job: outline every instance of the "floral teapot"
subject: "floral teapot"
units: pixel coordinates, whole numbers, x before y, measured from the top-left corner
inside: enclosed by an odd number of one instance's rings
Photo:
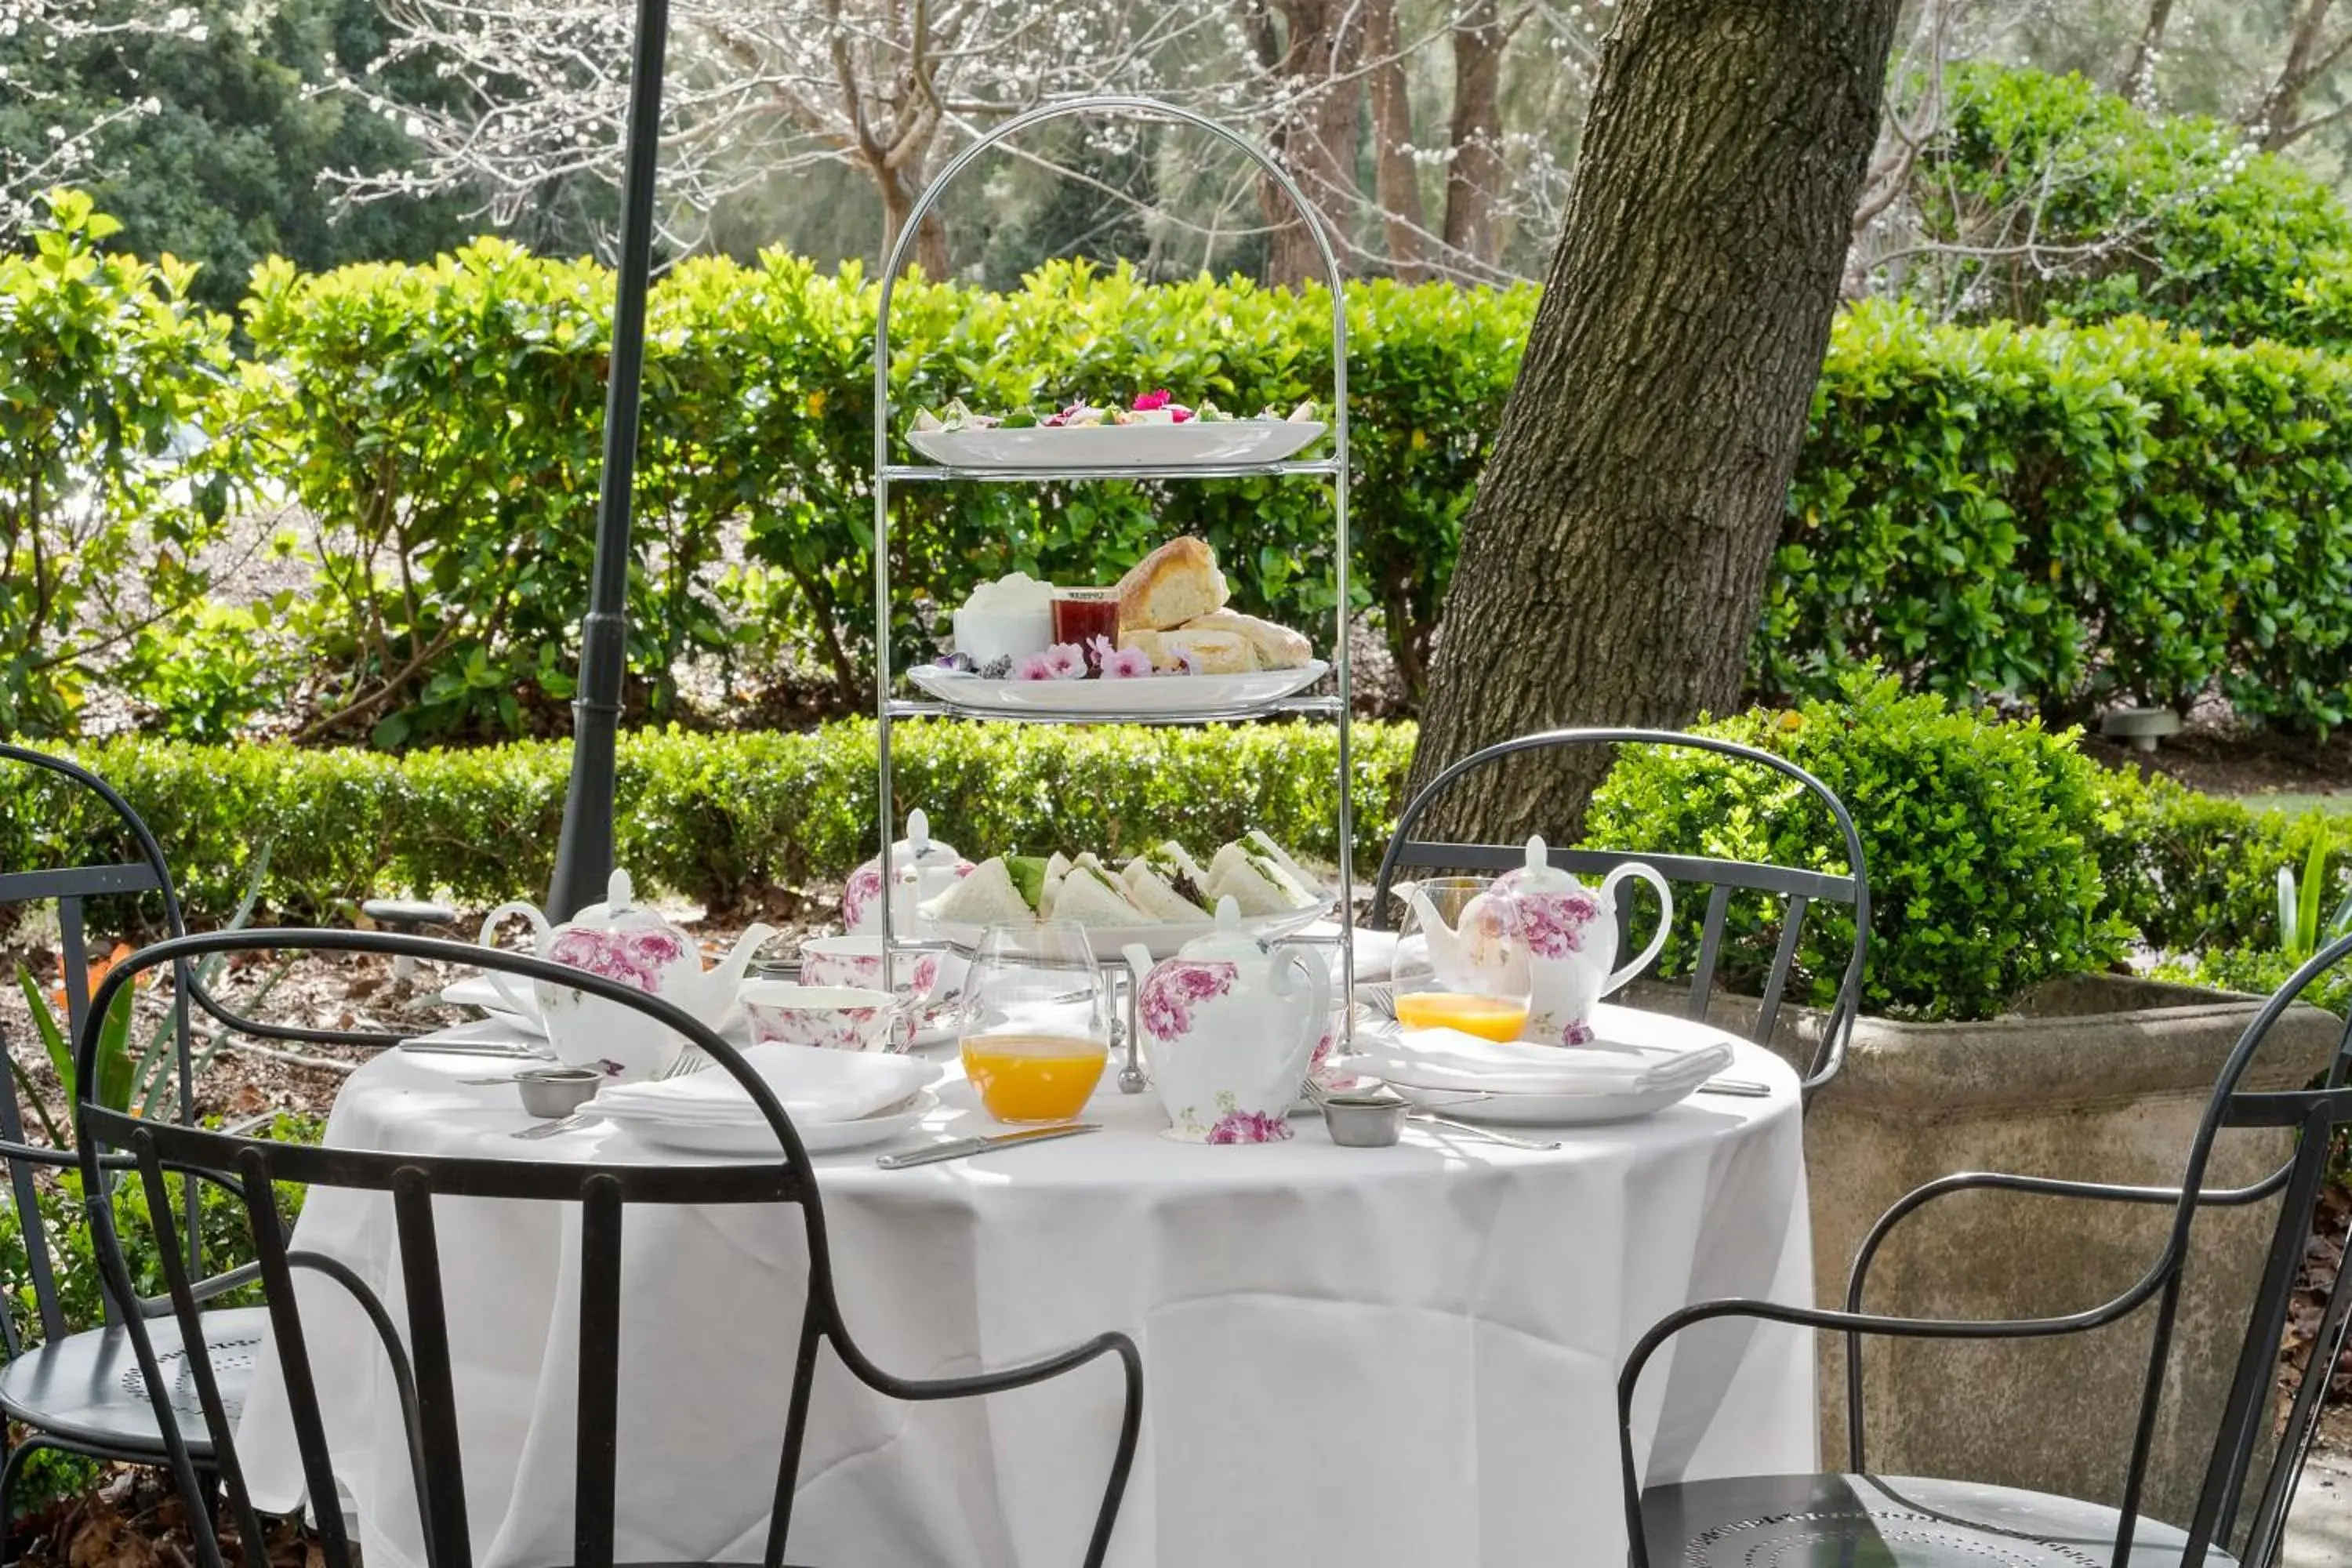
[[[973,868],[950,844],[930,837],[927,816],[919,807],[908,813],[907,837],[892,845],[890,859],[898,887],[891,907],[893,934],[901,940],[917,934],[918,905],[943,892]],[[857,867],[845,886],[841,915],[845,931],[850,935],[880,935],[883,924],[881,861],[878,857]]]
[[[1155,964],[1141,943],[1123,949],[1137,987],[1136,1016],[1146,1062],[1171,1124],[1169,1136],[1182,1142],[1260,1143],[1291,1137],[1286,1117],[1327,1028],[1330,1002],[1329,970],[1318,954],[1300,947],[1276,951],[1240,929],[1236,902],[1226,896],[1218,900],[1215,930],[1185,944],[1175,957]]]
[[[1593,1037],[1591,1017],[1600,1001],[1638,975],[1662,950],[1673,921],[1673,897],[1664,878],[1650,865],[1630,860],[1612,869],[1596,890],[1588,889],[1571,874],[1550,864],[1543,838],[1529,837],[1524,865],[1497,879],[1495,888],[1517,902],[1529,952],[1531,1004],[1523,1039],[1573,1046],[1586,1044]],[[1621,967],[1614,966],[1620,931],[1614,893],[1629,876],[1649,882],[1656,890],[1660,907],[1656,928],[1637,958]]]
[[[635,904],[630,877],[617,868],[610,875],[606,901],[584,907],[571,921],[552,924],[540,909],[520,900],[501,905],[486,919],[479,941],[495,946],[496,927],[509,915],[525,916],[534,928],[536,956],[625,984],[676,1005],[715,1029],[728,1013],[753,952],[777,933],[772,927],[756,923],[746,931],[719,966],[706,972],[695,941],[651,908]],[[683,1047],[682,1039],[622,1004],[546,981],[535,982],[527,999],[516,976],[492,970],[487,976],[510,1008],[523,1016],[540,1016],[555,1055],[567,1065],[595,1068],[616,1081],[650,1078],[669,1064]]]

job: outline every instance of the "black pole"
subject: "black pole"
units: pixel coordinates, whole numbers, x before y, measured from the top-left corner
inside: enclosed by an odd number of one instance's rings
[[[615,743],[624,679],[633,484],[638,434],[646,296],[652,263],[652,238],[668,0],[638,0],[626,135],[618,266],[590,603],[583,623],[581,667],[574,704],[574,750],[547,913],[560,921],[602,897],[614,860]]]

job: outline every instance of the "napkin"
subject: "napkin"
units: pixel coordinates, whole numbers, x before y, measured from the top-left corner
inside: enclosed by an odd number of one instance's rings
[[[764,1080],[794,1121],[815,1125],[856,1120],[910,1097],[938,1078],[941,1068],[936,1063],[905,1056],[817,1049],[792,1045],[767,1045],[743,1050],[742,1058]],[[603,1089],[593,1100],[596,1110],[617,1118],[749,1125],[764,1120],[744,1088],[726,1070],[716,1065],[667,1079],[619,1085]]]
[[[1559,1047],[1532,1043],[1492,1041],[1448,1028],[1359,1031],[1358,1056],[1348,1064],[1370,1075],[1413,1087],[1495,1093],[1568,1096],[1649,1092],[1695,1085],[1722,1069],[1734,1058],[1731,1045],[1720,1037],[1702,1043],[1662,1043],[1597,1047]]]

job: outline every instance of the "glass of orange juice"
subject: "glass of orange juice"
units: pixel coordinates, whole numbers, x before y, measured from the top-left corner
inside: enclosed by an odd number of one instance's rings
[[[1445,1027],[1496,1041],[1516,1040],[1526,1027],[1530,1006],[1532,976],[1523,913],[1510,892],[1492,879],[1479,877],[1445,877],[1418,881],[1405,892],[1407,909],[1400,931],[1392,983],[1395,1016],[1405,1030]]]
[[[1077,1116],[1096,1088],[1108,1058],[1111,1020],[1110,998],[1084,928],[1065,921],[1024,927],[992,925],[983,935],[966,982],[961,1031],[961,1064],[984,1109],[998,1121],[1019,1124],[1063,1121]]]

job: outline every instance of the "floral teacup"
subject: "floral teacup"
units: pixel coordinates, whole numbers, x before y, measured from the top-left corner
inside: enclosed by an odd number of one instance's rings
[[[919,1007],[933,995],[940,975],[940,957],[936,952],[901,952],[889,963],[898,984],[886,984],[882,938],[874,934],[814,938],[803,942],[801,978],[805,985],[862,988],[869,991],[893,991],[905,1004]]]
[[[889,993],[853,987],[798,984],[779,981],[760,980],[745,983],[739,993],[754,1044],[781,1043],[819,1048],[861,1051],[874,1048],[902,1026],[908,1014]]]

